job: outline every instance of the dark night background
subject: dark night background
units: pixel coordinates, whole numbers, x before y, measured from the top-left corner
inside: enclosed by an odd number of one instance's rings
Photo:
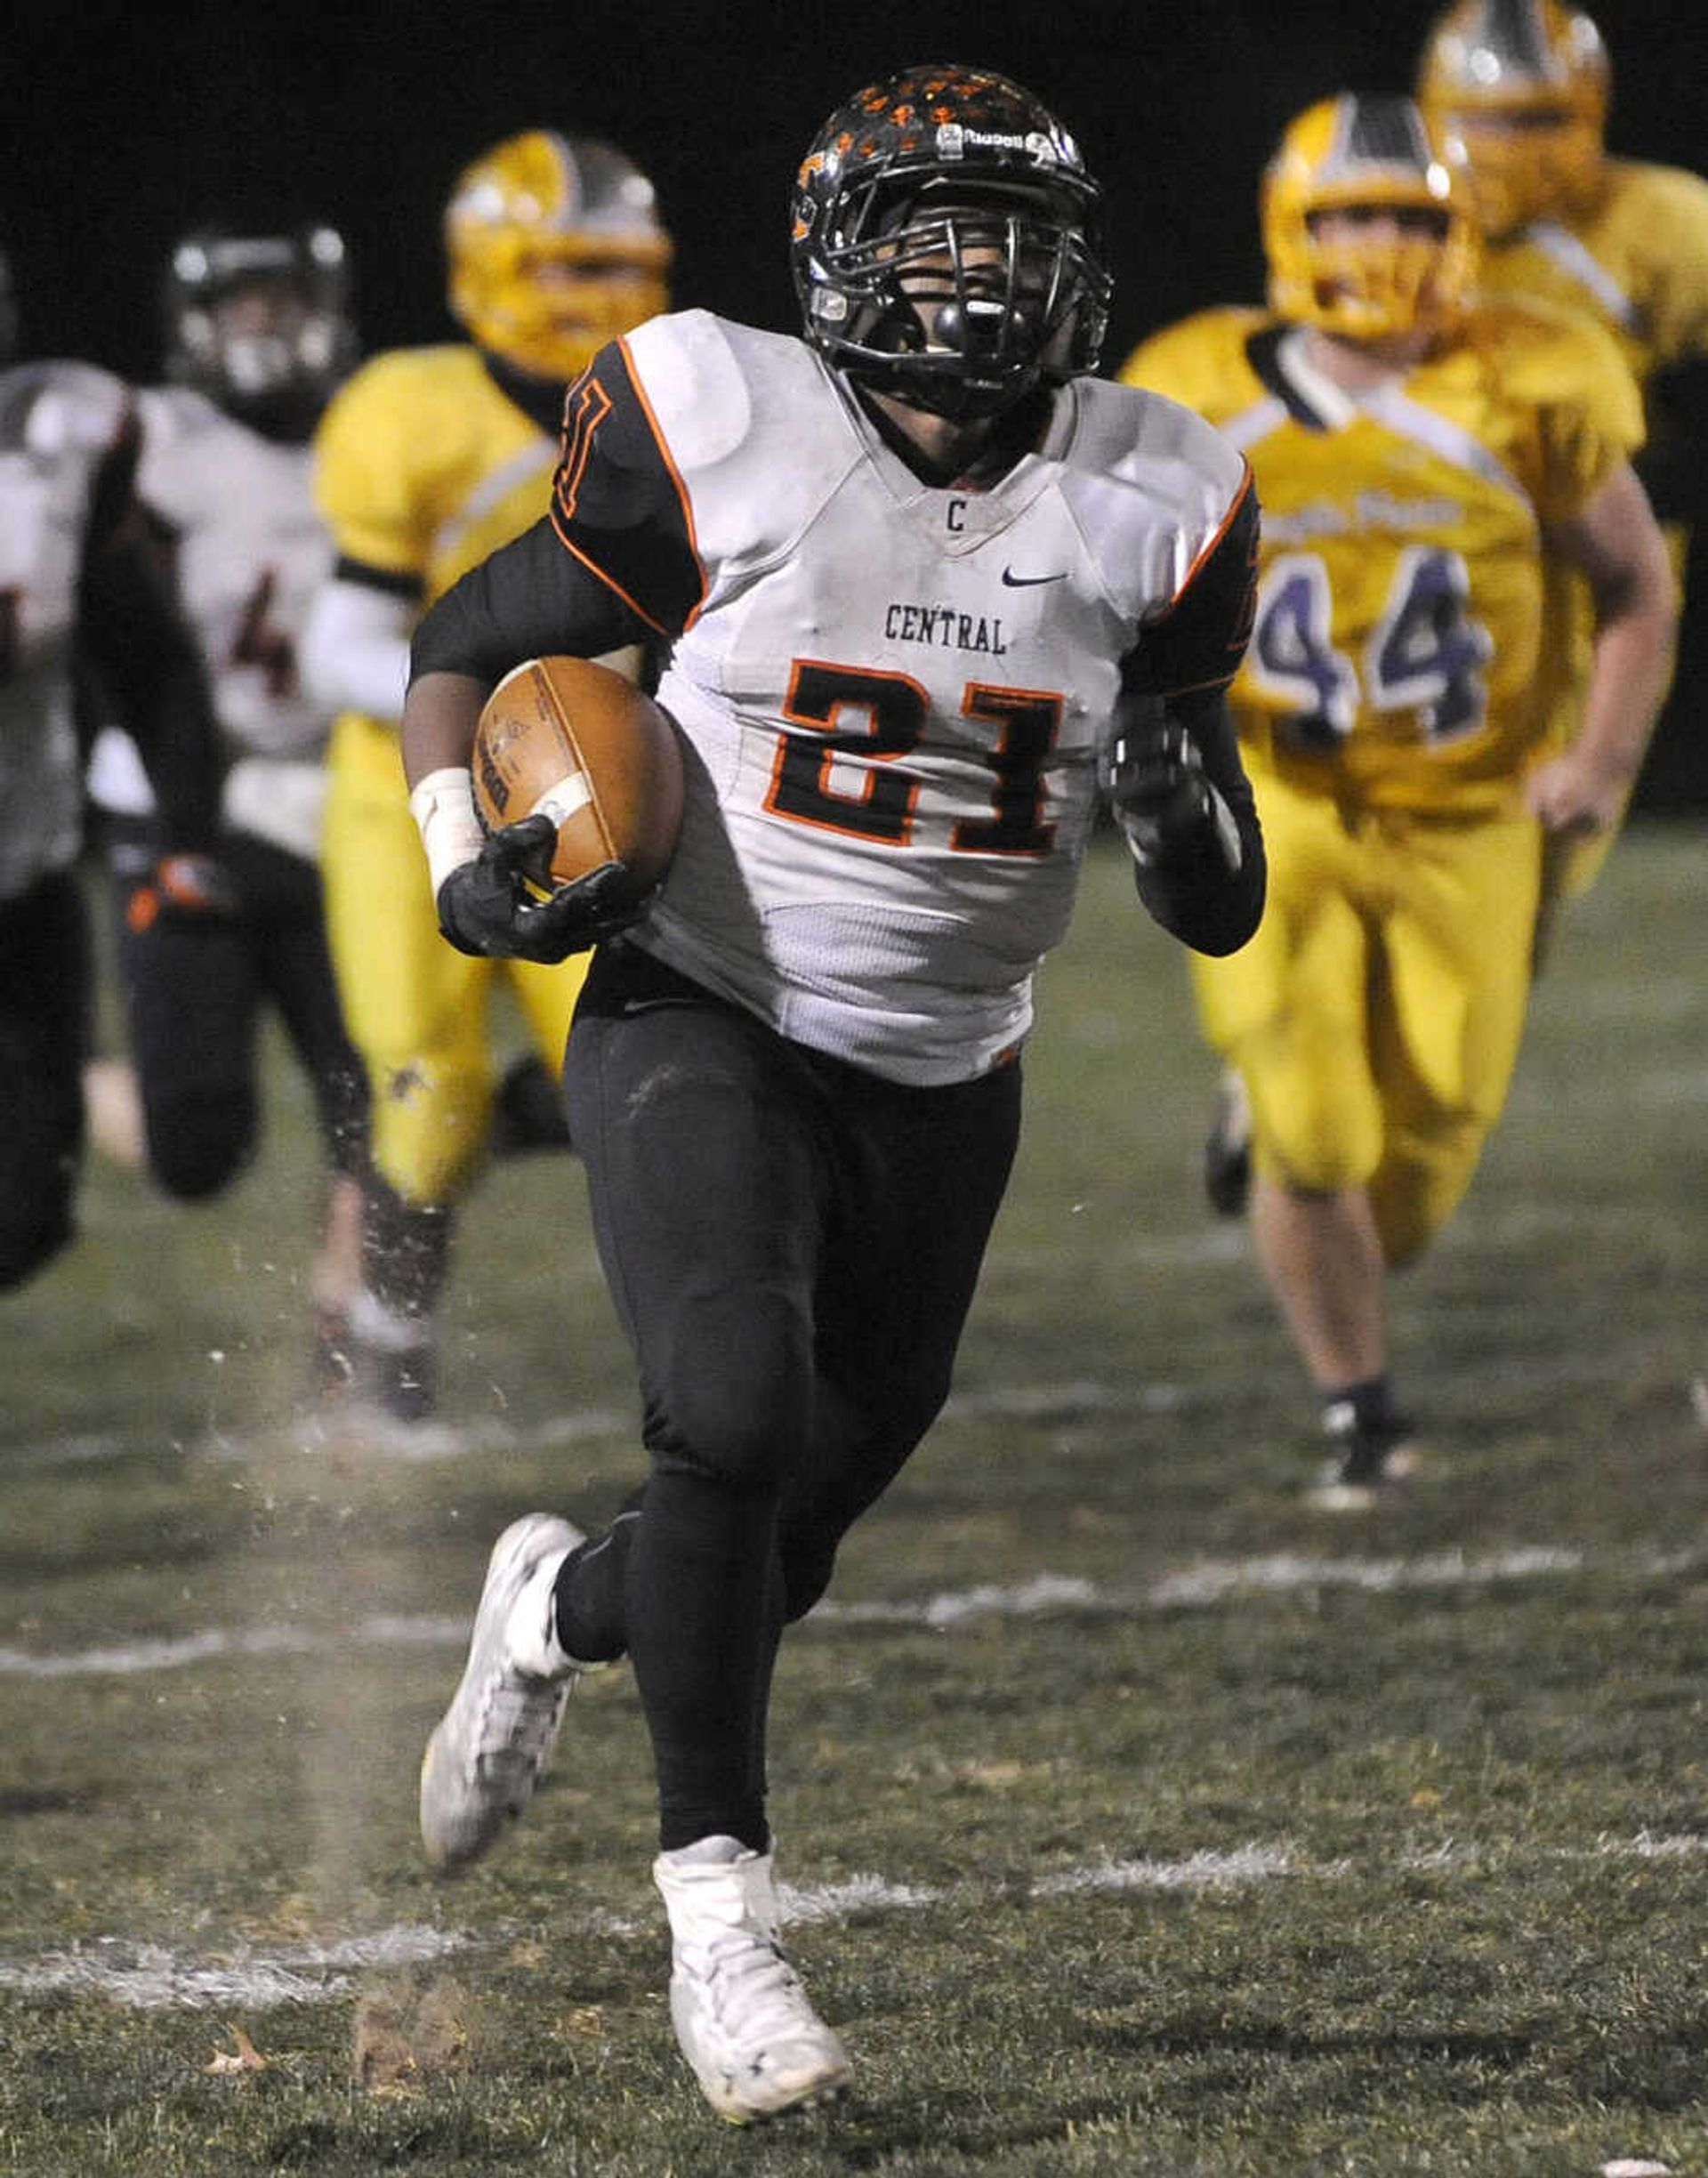
[[[1406,91],[1436,7],[1426,0],[916,0],[785,8],[690,0],[582,0],[582,4],[249,8],[240,1],[119,11],[86,4],[13,23],[0,51],[0,234],[15,266],[26,356],[75,355],[146,380],[157,366],[157,272],[181,230],[212,215],[269,222],[314,215],[339,225],[352,248],[361,332],[367,349],[455,336],[444,308],[438,216],[459,165],[504,135],[536,125],[609,136],[650,172],[678,246],[675,298],[769,326],[794,322],[786,264],[786,209],[794,166],[826,112],[862,83],[913,60],[976,60],[1018,77],[1061,114],[1108,189],[1116,296],[1106,363],[1112,368],[1143,334],[1202,304],[1261,295],[1254,197],[1259,171],[1282,125],[1306,102],[1339,88]],[[1614,149],[1708,171],[1708,8],[1696,0],[1614,0],[1592,8],[1614,61]],[[1708,803],[1708,730],[1673,718],[1652,768]]]

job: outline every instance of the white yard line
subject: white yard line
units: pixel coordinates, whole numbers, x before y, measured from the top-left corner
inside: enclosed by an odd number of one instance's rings
[[[478,1932],[401,1924],[337,1943],[193,1954],[107,1937],[28,1958],[0,1959],[0,1996],[89,1996],[133,2010],[262,2010],[346,1997],[368,1973],[423,1964],[476,1948],[503,1956],[520,1932],[503,1924]],[[1253,1843],[1229,1851],[1202,1850],[1180,1859],[1112,1859],[1039,1875],[1026,1894],[1040,1900],[1082,1895],[1236,1889],[1280,1880],[1344,1883],[1358,1872],[1349,1860],[1310,1861],[1288,1844]],[[831,1886],[779,1887],[784,1920],[792,1925],[833,1924],[858,1914],[913,1914],[942,1906],[963,1914],[1015,1900],[1014,1889],[964,1881],[941,1885],[920,1884],[864,1873]],[[1604,1838],[1591,1849],[1536,1848],[1524,1841],[1400,1857],[1400,1868],[1473,1872],[1487,1861],[1528,1859],[1584,1863],[1708,1858],[1708,1836],[1655,1836],[1640,1832],[1631,1838]],[[592,1920],[604,1935],[653,1937],[653,1925],[599,1913]]]
[[[914,1599],[829,1601],[816,1607],[810,1625],[893,1625],[946,1630],[988,1618],[1084,1615],[1130,1618],[1165,1609],[1211,1608],[1247,1596],[1344,1587],[1373,1593],[1451,1589],[1568,1577],[1589,1569],[1644,1578],[1663,1577],[1702,1562],[1701,1550],[1592,1553],[1544,1544],[1486,1553],[1449,1550],[1411,1558],[1333,1557],[1283,1553],[1252,1559],[1193,1561],[1135,1591],[1106,1589],[1087,1579],[1043,1571],[1019,1585],[985,1585]],[[0,1678],[37,1680],[155,1673],[224,1658],[317,1653],[356,1644],[381,1647],[460,1646],[468,1638],[468,1620],[452,1616],[372,1616],[336,1633],[280,1625],[199,1629],[181,1634],[56,1653],[0,1647]]]
[[[133,1945],[116,1939],[100,1939],[28,1962],[0,1963],[0,1989],[28,1996],[68,1992],[100,1996],[136,2010],[238,2008],[259,2010],[293,2003],[320,2002],[350,1988],[353,1970],[368,1972],[422,1964],[465,1948],[472,1939],[463,1933],[420,1926],[399,1926],[331,1946],[302,1946],[270,1954],[243,1949],[230,1957],[186,1957],[159,1944]]]

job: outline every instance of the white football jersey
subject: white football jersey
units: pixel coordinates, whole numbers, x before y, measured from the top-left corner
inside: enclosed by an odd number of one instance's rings
[[[138,495],[173,533],[179,594],[205,657],[218,717],[231,760],[225,787],[225,819],[302,856],[317,854],[325,789],[322,761],[333,714],[304,691],[298,672],[298,643],[311,599],[332,571],[334,547],[312,500],[312,449],[268,440],[189,387],[150,388],[138,397],[144,433]],[[152,806],[139,760],[125,738],[109,730],[99,737],[90,766],[90,792],[105,806],[134,814]]]
[[[96,475],[117,441],[130,411],[130,395],[122,383],[92,366],[54,361],[0,373],[0,899],[13,899],[36,881],[74,861],[81,839],[82,783],[73,709],[71,650]]]
[[[665,885],[636,941],[799,1041],[898,1081],[928,1085],[971,1077],[1012,1053],[1031,1027],[1033,971],[1068,929],[1124,658],[1179,599],[1246,488],[1243,458],[1196,416],[1160,397],[1083,378],[1059,391],[1044,440],[989,489],[924,485],[886,444],[837,378],[803,343],[692,312],[652,320],[620,343],[630,384],[601,364],[573,391],[554,517],[563,540],[621,586],[620,543],[599,528],[600,460],[635,456],[605,415],[638,402],[680,495],[682,566],[699,595],[660,624],[676,638],[657,697],[681,726],[689,754],[686,819]]]

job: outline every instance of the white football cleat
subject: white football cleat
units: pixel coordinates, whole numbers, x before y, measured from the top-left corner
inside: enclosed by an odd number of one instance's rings
[[[818,2016],[778,1940],[779,1922],[770,1852],[761,1854],[724,1835],[657,1857],[652,1871],[668,1913],[673,1938],[671,2012],[679,2044],[714,2111],[733,2123],[745,2124],[834,2100],[848,2086],[851,2069],[841,2040]]]
[[[449,1706],[428,1741],[420,1777],[420,1827],[427,1859],[437,1867],[456,1867],[479,1857],[528,1803],[548,1760],[574,1681],[588,1666],[567,1657],[556,1641],[552,1593],[563,1559],[585,1539],[568,1521],[537,1512],[514,1521],[494,1544],[474,1624],[465,1671]]]

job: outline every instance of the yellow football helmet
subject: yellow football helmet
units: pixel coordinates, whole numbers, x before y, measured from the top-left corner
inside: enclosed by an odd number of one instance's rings
[[[604,142],[536,129],[506,139],[468,165],[455,183],[444,218],[451,309],[479,345],[521,370],[544,380],[568,381],[578,375],[602,345],[668,307],[667,278],[673,246],[658,221],[653,185],[626,157]]]
[[[1487,235],[1503,238],[1551,212],[1570,212],[1593,203],[1602,183],[1605,128],[1610,85],[1607,54],[1590,17],[1551,0],[1461,0],[1438,20],[1425,46],[1420,66],[1418,100],[1434,124],[1463,144],[1469,160],[1479,219]]]
[[[1344,94],[1314,104],[1289,125],[1262,180],[1261,210],[1272,308],[1287,319],[1361,342],[1446,329],[1457,318],[1475,282],[1478,238],[1462,156],[1430,133],[1419,109],[1409,100]],[[1391,211],[1398,219],[1368,236],[1327,238],[1317,230],[1321,214],[1365,207]]]

